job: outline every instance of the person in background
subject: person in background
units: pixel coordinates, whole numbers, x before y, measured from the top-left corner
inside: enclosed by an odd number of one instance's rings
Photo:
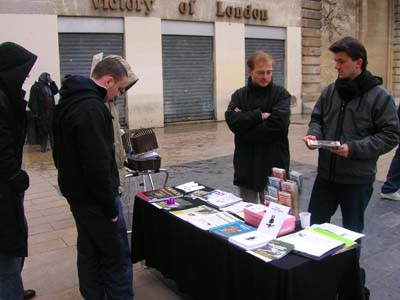
[[[262,51],[255,51],[247,61],[249,78],[246,86],[235,91],[232,96],[225,115],[226,123],[235,136],[235,148],[233,161],[234,167],[234,185],[238,185],[240,197],[246,201],[256,203],[260,201],[264,204],[264,190],[273,167],[284,168],[288,173],[290,158],[288,136],[290,109],[290,95],[284,88],[273,83],[272,79],[274,60],[270,55]]]
[[[114,138],[114,132],[111,114],[104,104],[105,101],[111,101],[125,91],[128,80],[128,75],[126,69],[117,59],[108,58],[99,62],[94,68],[90,79],[77,75],[64,78],[60,92],[60,101],[55,107],[53,124],[54,140],[53,159],[58,172],[58,182],[61,192],[68,202],[75,220],[78,234],[77,245],[78,257],[77,261],[80,291],[83,297],[87,300],[98,299],[133,300],[133,273],[125,221],[123,216],[121,202],[118,196],[119,177],[115,159]]]
[[[23,147],[26,135],[26,103],[24,99],[25,91],[22,90],[22,86],[38,57],[19,45],[11,42],[0,43],[0,300],[15,300],[30,299],[34,297],[36,293],[33,289],[24,291],[21,274],[25,258],[28,254],[28,228],[24,211],[24,192],[29,188],[29,176],[22,168]]]
[[[58,88],[55,82],[51,78],[50,74],[44,71],[39,77],[37,81],[32,85],[30,92],[29,104],[28,105],[32,113],[34,119],[36,131],[42,153],[48,151],[48,144],[49,138],[51,147],[53,147],[53,135],[51,125],[52,127],[53,112],[55,105],[55,101],[54,97],[58,92]]]
[[[125,176],[126,174],[125,163],[127,159],[121,136],[121,130],[119,120],[119,116],[117,104],[115,99],[111,100],[104,103],[109,110],[113,118],[114,139],[115,147],[115,157],[119,173],[119,177],[120,183],[119,188],[119,192],[120,198],[125,190]],[[132,70],[130,65],[121,56],[115,55],[110,55],[104,58],[114,58],[118,60],[125,68],[128,75],[128,79],[127,84],[125,88],[125,92],[129,90],[138,80],[138,78]]]
[[[398,147],[393,158],[388,171],[386,180],[381,189],[381,194],[382,199],[386,199],[400,201],[400,190],[399,192],[400,186],[400,147]],[[397,113],[400,120],[400,106]]]

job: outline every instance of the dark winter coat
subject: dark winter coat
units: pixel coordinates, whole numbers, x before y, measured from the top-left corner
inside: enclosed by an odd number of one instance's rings
[[[112,117],[104,102],[104,98],[107,92],[104,88],[97,85],[90,79],[80,76],[71,76],[64,81],[60,91],[60,100],[54,111],[53,131],[54,135],[53,159],[58,170],[58,183],[62,193],[66,198],[72,208],[95,206],[100,207],[105,215],[111,219],[117,216],[117,209],[115,205],[115,198],[118,194],[119,177],[114,154],[114,141]]]
[[[27,225],[26,227],[23,205],[23,194],[29,185],[29,178],[25,171],[21,170],[23,149],[26,133],[26,103],[22,86],[25,80],[36,60],[36,56],[25,49],[14,43],[7,42],[0,44],[0,255],[24,257],[27,256]]]
[[[288,172],[290,159],[289,149],[288,134],[290,111],[290,94],[282,87],[271,82],[267,87],[263,88],[252,84],[250,77],[247,84],[249,85],[235,91],[231,97],[231,101],[225,114],[226,121],[230,129],[235,135],[234,170],[234,185],[241,186],[257,191],[261,191],[265,188],[268,178],[271,174],[272,167],[285,168]],[[271,114],[268,119],[262,120],[262,112],[267,112]],[[242,112],[235,112],[234,108],[239,108]]]
[[[35,121],[36,131],[36,135],[42,137],[47,136],[51,127],[53,111],[55,104],[54,95],[58,94],[58,87],[54,81],[50,82],[49,84],[41,80],[39,80],[32,85],[30,92],[29,104],[28,105],[31,111]]]
[[[362,184],[371,183],[375,180],[376,170],[376,164],[379,156],[389,151],[398,145],[400,129],[393,97],[381,86],[382,80],[365,71],[352,81],[338,80],[324,89],[313,110],[309,126],[308,135],[313,135],[322,140],[338,140],[343,144],[347,144],[349,148],[349,154],[347,158],[334,154],[327,150],[319,149],[318,174],[326,180],[342,184]]]

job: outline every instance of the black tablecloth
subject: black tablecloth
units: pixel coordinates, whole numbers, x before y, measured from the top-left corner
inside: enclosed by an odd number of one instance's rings
[[[340,299],[356,300],[363,299],[359,270],[359,263],[354,249],[341,254],[325,258],[321,261],[316,261],[294,254],[290,254],[279,260],[267,263],[249,254],[220,237],[198,228],[178,218],[166,211],[157,208],[139,197],[135,197],[132,228],[132,263],[146,259],[146,265],[157,269],[167,278],[173,279],[180,290],[196,299],[227,299],[231,300],[264,299],[333,300],[338,292],[342,295]]]

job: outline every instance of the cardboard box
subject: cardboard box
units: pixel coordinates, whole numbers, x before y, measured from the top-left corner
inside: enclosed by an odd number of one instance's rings
[[[246,208],[244,208],[244,216],[245,222],[253,226],[258,227],[268,207],[260,204],[252,207]],[[291,215],[287,215],[287,216],[278,234],[278,236],[284,235],[294,231],[295,229],[295,217]]]

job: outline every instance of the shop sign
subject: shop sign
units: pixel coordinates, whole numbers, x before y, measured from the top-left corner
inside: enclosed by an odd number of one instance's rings
[[[99,9],[101,8],[105,10],[109,9],[112,10],[122,10],[135,11],[139,12],[144,11],[147,16],[153,9],[154,0],[92,0],[95,9]]]
[[[241,7],[229,5],[227,7],[222,1],[218,1],[216,2],[217,6],[217,9],[216,16],[219,17],[237,18],[240,19],[244,18],[247,19],[261,20],[264,21],[268,19],[268,10],[266,9],[261,9],[253,8],[252,5],[247,5],[245,8]]]

